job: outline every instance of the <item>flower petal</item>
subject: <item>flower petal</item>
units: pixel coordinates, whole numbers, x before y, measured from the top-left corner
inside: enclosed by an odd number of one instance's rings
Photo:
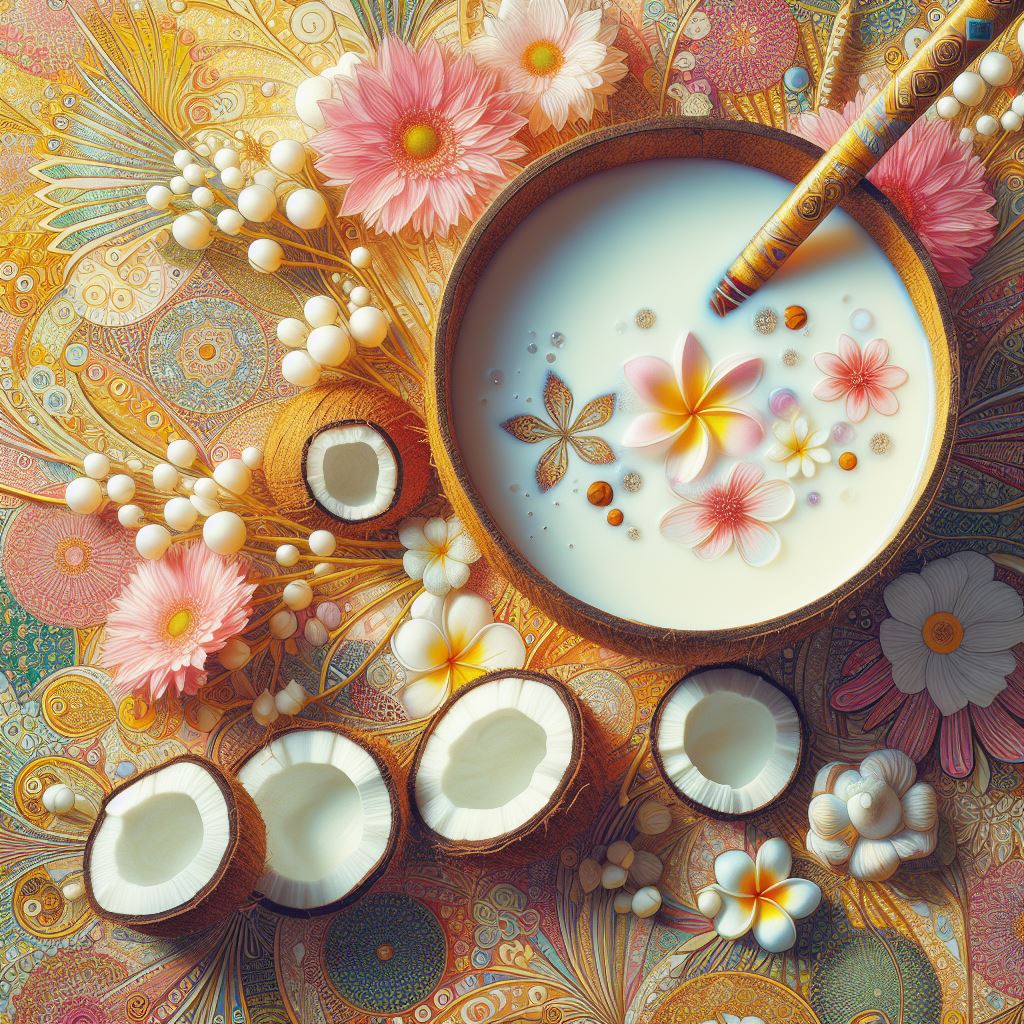
[[[792,918],[779,906],[770,900],[761,897],[757,902],[752,928],[754,936],[759,945],[768,952],[779,953],[791,949],[796,941],[796,929]]]
[[[520,668],[525,664],[526,656],[525,644],[518,630],[506,623],[498,622],[483,627],[466,648],[456,655],[459,666],[468,666],[485,671],[508,668]]]
[[[622,443],[625,447],[640,448],[653,446],[667,441],[686,427],[691,421],[689,417],[660,412],[649,412],[639,414],[632,420],[623,436]]]
[[[625,375],[631,386],[643,400],[657,409],[677,415],[684,415],[687,410],[676,376],[671,366],[663,359],[653,356],[638,356],[628,360],[623,367]]]
[[[727,850],[716,857],[714,864],[715,879],[719,886],[731,893],[738,895],[753,895],[757,893],[755,863],[747,853],[741,850]]]
[[[861,422],[868,414],[870,407],[870,402],[867,388],[863,386],[856,386],[846,392],[846,416],[853,423]]]
[[[714,560],[728,552],[732,546],[734,539],[734,531],[729,525],[718,525],[703,542],[693,548],[694,554],[704,560]]]
[[[450,671],[446,664],[443,668],[416,678],[399,692],[399,699],[411,719],[423,718],[431,714],[441,705],[448,695],[450,687],[449,679]]]
[[[404,552],[403,557],[403,567],[407,575],[414,580],[421,580],[429,563],[433,560],[433,556],[428,552],[424,550],[419,550],[411,549]]]
[[[392,651],[402,666],[411,672],[418,673],[430,672],[446,665],[449,655],[449,646],[439,628],[432,622],[422,619],[410,619],[400,625],[392,638]]]
[[[425,589],[430,593],[440,596],[444,596],[453,588],[446,571],[446,564],[449,560],[439,556],[430,559],[426,566],[421,578]],[[468,579],[468,569],[466,575]]]
[[[971,720],[981,744],[988,753],[1002,761],[1017,763],[1024,761],[1024,727],[1012,717],[997,702],[988,707],[983,708],[972,705],[970,709]]]
[[[830,376],[824,378],[815,385],[812,391],[813,396],[822,402],[835,401],[846,395],[849,389],[848,384],[844,378]]]
[[[718,407],[703,410],[700,417],[704,425],[726,454],[737,456],[748,453],[759,445],[764,435],[764,427],[757,417],[737,409]]]
[[[758,850],[755,862],[756,892],[763,893],[769,888],[788,878],[792,869],[792,852],[787,842],[780,838],[772,838],[763,843]]]
[[[794,919],[799,920],[813,913],[821,903],[822,893],[818,885],[804,878],[787,878],[761,894],[778,905]]]
[[[444,548],[447,542],[448,536],[448,526],[444,519],[436,517],[427,520],[423,528],[423,533],[429,547],[432,551],[437,552]]]
[[[762,522],[776,522],[788,515],[795,505],[795,493],[791,485],[782,480],[769,480],[755,488],[747,497],[746,508],[748,515]]]
[[[666,462],[666,470],[670,486],[689,483],[698,477],[706,467],[710,454],[710,437],[706,428],[699,418],[691,417],[686,426],[672,444],[669,450]]]
[[[923,758],[933,743],[941,718],[938,710],[925,689],[908,698],[899,709],[893,724],[887,735],[887,745],[902,750],[916,763]]]
[[[888,839],[876,840],[861,838],[856,843],[849,864],[850,873],[856,877],[879,881],[887,879],[899,869],[900,857],[892,843]]]
[[[714,406],[728,405],[746,395],[756,387],[763,375],[764,362],[760,357],[746,355],[737,355],[724,360],[715,366],[701,402],[702,408]]]
[[[723,939],[734,940],[740,938],[748,932],[753,922],[758,901],[753,896],[738,896],[718,886],[711,886],[721,897],[722,907],[712,922],[715,930]]]
[[[865,374],[881,368],[888,362],[890,350],[887,342],[879,337],[869,341],[865,347],[863,354],[863,370]]]
[[[889,389],[871,384],[865,387],[867,398],[872,408],[881,415],[891,416],[896,414],[899,409],[899,401],[895,394]]]
[[[688,410],[695,411],[707,389],[711,371],[707,354],[697,339],[690,331],[678,338],[675,344],[673,355],[673,366],[676,376],[677,387]]]
[[[974,757],[971,728],[968,709],[964,708],[955,714],[941,719],[939,751],[942,767],[947,773],[957,778],[966,778],[974,769]]]
[[[694,547],[704,542],[714,530],[716,525],[713,518],[703,506],[687,501],[666,513],[660,521],[660,528],[662,535],[671,541],[690,547]]]
[[[459,591],[449,595],[445,602],[443,617],[443,628],[452,656],[457,656],[466,649],[483,628],[493,622],[493,612],[488,602],[478,595],[467,591]]]
[[[772,528],[756,520],[747,518],[737,523],[733,530],[734,539],[739,553],[744,562],[752,567],[759,567],[769,564],[778,554],[781,549],[781,541],[777,532]]]
[[[841,839],[826,839],[813,831],[808,831],[805,843],[809,852],[825,864],[833,866],[840,866],[848,861],[852,853],[852,847]]]
[[[399,541],[408,549],[421,551],[426,550],[428,546],[423,529],[426,522],[425,518],[409,518],[400,524],[398,533]]]
[[[886,586],[883,593],[883,599],[890,613],[894,618],[919,628],[923,627],[925,621],[937,608],[932,592],[918,573],[905,573]]]

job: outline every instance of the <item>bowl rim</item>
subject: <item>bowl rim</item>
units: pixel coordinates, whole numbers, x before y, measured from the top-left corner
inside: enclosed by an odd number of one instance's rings
[[[523,220],[549,198],[579,180],[616,167],[660,158],[721,159],[764,170],[795,182],[814,165],[823,150],[806,140],[765,124],[706,118],[669,117],[618,125],[590,133],[557,148],[529,165],[496,197],[466,238],[445,284],[430,353],[425,402],[428,435],[441,484],[457,515],[495,569],[556,622],[612,649],[679,664],[694,665],[741,656],[755,657],[815,629],[881,574],[889,575],[933,502],[944,477],[952,449],[959,407],[959,371],[955,324],[949,299],[925,248],[896,206],[869,182],[861,182],[839,206],[864,228],[893,264],[902,279],[928,338],[932,352],[936,394],[936,416],[928,466],[913,498],[886,544],[845,582],[804,605],[784,614],[745,625],[703,630],[662,627],[617,616],[577,598],[550,580],[508,539],[473,484],[456,436],[451,395],[452,357],[473,288],[495,254]],[[906,269],[895,264],[892,250],[904,250]],[[577,173],[558,183],[573,164]],[[781,155],[783,167],[772,160]]]

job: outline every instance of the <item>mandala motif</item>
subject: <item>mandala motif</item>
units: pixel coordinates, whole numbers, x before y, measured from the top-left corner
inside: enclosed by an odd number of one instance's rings
[[[757,975],[733,971],[696,976],[673,989],[672,994],[660,1005],[651,1018],[653,1024],[696,1024],[700,1022],[725,1020],[724,1013],[732,1014],[736,1019],[751,1016],[778,1024],[820,1024],[813,1011],[796,992],[779,982]]]
[[[399,893],[381,893],[365,898],[336,916],[327,930],[323,946],[323,965],[330,984],[341,997],[355,1008],[377,1014],[392,1014],[407,1010],[428,997],[441,981],[447,961],[446,938],[438,921],[424,905]]]
[[[779,83],[795,57],[798,37],[796,24],[789,6],[782,0],[711,0],[703,6],[714,28],[700,43],[699,59],[708,80],[722,91],[733,93],[748,93],[763,90]]]
[[[120,1024],[119,1020],[104,1009],[104,998],[107,992],[128,978],[125,966],[113,957],[100,952],[80,950],[61,950],[38,966],[13,1000],[14,1018],[39,1024]]]
[[[974,963],[981,976],[1002,993],[1017,998],[1024,998],[1024,863],[1016,859],[989,872],[971,894],[970,901],[973,930],[972,943]]]
[[[268,359],[268,342],[256,317],[239,304],[221,297],[199,296],[171,306],[155,324],[148,351],[148,370],[159,393],[181,408],[200,413],[222,413],[240,406],[254,396],[266,374]]]
[[[63,509],[40,505],[28,505],[15,515],[7,531],[3,549],[3,569],[12,593],[24,608],[43,621],[55,625],[80,628],[96,625],[104,621],[109,600],[117,594],[138,560],[131,535],[113,521],[96,516],[80,516]]]

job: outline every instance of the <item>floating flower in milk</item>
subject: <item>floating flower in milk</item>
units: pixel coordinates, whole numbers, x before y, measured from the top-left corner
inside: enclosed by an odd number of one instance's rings
[[[784,518],[794,507],[795,495],[791,485],[781,480],[764,480],[764,470],[752,464],[735,464],[725,480],[709,485],[695,498],[685,497],[683,503],[670,511],[661,520],[661,531],[664,536],[692,548],[697,556],[704,559],[715,559],[725,554],[735,546],[744,562],[751,566],[766,565],[776,557],[782,545],[778,534],[769,524]]]
[[[809,478],[814,476],[818,464],[831,462],[831,455],[825,447],[828,436],[827,430],[814,431],[805,416],[798,416],[790,421],[777,421],[772,428],[777,441],[767,452],[768,459],[785,464],[787,476],[791,478],[800,475]]]
[[[626,361],[624,368],[627,379],[640,396],[656,410],[636,416],[623,439],[624,446],[639,448],[667,446],[666,470],[671,483],[684,484],[694,480],[710,467],[719,449],[729,455],[742,455],[751,451],[763,440],[764,428],[756,416],[737,407],[735,403],[753,390],[762,378],[763,360],[747,355],[731,356],[712,366],[705,350],[693,334],[687,331],[675,344],[671,364],[656,356],[639,356]]]
[[[862,352],[856,341],[843,333],[838,340],[838,355],[831,353],[818,353],[814,359],[815,365],[827,375],[814,387],[813,395],[824,402],[845,399],[847,417],[854,423],[861,422],[871,409],[883,415],[894,415],[899,409],[899,401],[892,391],[906,383],[909,374],[903,369],[889,364],[889,345],[881,338],[872,339]]]
[[[442,518],[410,518],[399,525],[399,539],[406,548],[403,558],[403,567],[411,579],[423,581],[423,586],[429,593],[442,597],[452,590],[463,587],[468,582],[471,564],[480,559],[481,553],[459,519],[453,516],[446,521]]]

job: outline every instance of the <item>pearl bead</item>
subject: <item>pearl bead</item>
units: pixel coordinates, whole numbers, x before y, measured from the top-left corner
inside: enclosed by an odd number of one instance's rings
[[[973,129],[966,127],[959,132],[959,140],[963,143],[968,144],[973,142],[975,135]]]
[[[313,569],[313,575],[316,577],[326,575],[333,571],[333,567],[331,563],[322,562],[315,565]]]
[[[213,159],[214,166],[221,171],[238,166],[239,158],[237,152],[232,148],[224,147],[215,152]]]
[[[329,79],[318,75],[305,80],[297,88],[295,94],[295,105],[298,116],[307,126],[319,131],[325,127],[325,121],[319,106],[321,100],[329,99],[332,94],[332,86]]]
[[[296,318],[288,317],[279,321],[276,330],[276,336],[283,345],[290,348],[300,348],[304,346],[307,335],[307,328],[305,324]]]
[[[978,67],[978,71],[981,76],[989,85],[998,87],[1006,84],[1013,78],[1013,63],[1006,54],[996,51],[990,51],[981,58]]]
[[[269,621],[268,625],[271,635],[277,639],[286,639],[294,634],[298,626],[298,622],[296,617],[292,611],[285,609],[274,614]]]
[[[286,585],[282,594],[282,599],[287,606],[294,611],[303,610],[311,604],[313,599],[313,590],[305,580],[293,580]]]
[[[274,144],[270,151],[270,162],[278,170],[285,174],[292,175],[300,173],[306,165],[306,151],[302,143],[296,140],[282,139]]]
[[[208,517],[213,515],[221,510],[219,502],[211,498],[193,493],[189,500],[197,510],[201,516]]]
[[[313,189],[297,189],[288,196],[285,205],[285,214],[289,221],[297,227],[308,230],[315,229],[321,226],[326,218],[328,211],[327,203],[321,194]]]
[[[1018,131],[1024,123],[1024,119],[1018,114],[1011,109],[1006,111],[1001,115],[1000,124],[1005,131],[1012,132]]]
[[[258,223],[264,222],[270,219],[277,207],[277,201],[274,192],[264,184],[253,184],[242,189],[238,196],[237,202],[238,210],[247,220]]]
[[[369,304],[371,297],[369,289],[364,286],[357,286],[350,291],[349,298],[351,303],[358,307],[362,307]]]
[[[268,168],[262,168],[254,173],[253,178],[254,182],[272,191],[276,189],[278,183],[278,179],[274,171]]]
[[[964,105],[970,107],[977,106],[984,98],[986,91],[985,80],[976,72],[964,71],[953,82],[952,91],[955,98]]]
[[[162,211],[167,209],[173,197],[171,190],[167,187],[162,185],[154,185],[147,190],[146,195],[146,202],[153,210]]]
[[[365,269],[369,267],[371,263],[371,254],[368,248],[360,246],[352,250],[350,258],[353,266],[358,269]]]
[[[194,482],[193,489],[193,493],[201,498],[214,499],[218,496],[219,492],[216,482],[212,478],[206,477],[201,477]]]
[[[315,530],[309,536],[308,541],[311,553],[321,557],[327,557],[333,554],[336,548],[336,539],[330,531],[326,530]]]
[[[188,469],[193,465],[198,455],[195,445],[187,439],[175,439],[168,444],[167,451],[167,461],[178,468]]]
[[[154,523],[142,526],[136,534],[135,541],[138,553],[143,557],[150,560],[156,560],[161,558],[171,544],[171,535],[165,526]]]
[[[153,468],[152,477],[154,485],[158,490],[168,492],[173,490],[178,485],[179,479],[179,473],[175,467],[166,463],[160,463]]]
[[[140,526],[144,518],[144,512],[142,508],[137,505],[131,504],[125,504],[118,510],[117,517],[120,524],[126,528],[134,528]]]
[[[388,322],[382,311],[372,306],[363,306],[352,312],[349,322],[349,329],[352,336],[358,344],[368,347],[378,347],[386,340],[388,333]]]
[[[321,374],[321,366],[304,350],[294,350],[287,353],[282,360],[281,365],[282,375],[287,382],[298,387],[311,387],[319,381]]]
[[[340,316],[340,308],[332,297],[324,295],[316,295],[305,301],[303,313],[306,320],[313,328],[336,323]]]
[[[245,542],[247,533],[243,520],[236,513],[229,511],[218,511],[207,519],[203,527],[203,539],[207,546],[217,554],[230,555],[237,553]]]
[[[995,134],[999,127],[999,123],[996,118],[990,115],[983,115],[977,119],[975,127],[978,134],[984,136],[991,136]]]
[[[172,235],[177,243],[183,248],[190,251],[197,251],[205,248],[213,241],[213,227],[211,222],[201,214],[195,216],[194,212],[177,216],[172,225]]]
[[[227,208],[217,213],[217,227],[225,234],[231,236],[237,235],[246,221],[237,210]]]
[[[42,802],[45,809],[51,813],[61,815],[69,813],[73,808],[75,801],[75,793],[66,784],[56,783],[49,786],[42,794]]]
[[[337,366],[344,362],[351,350],[351,341],[346,330],[338,325],[324,325],[313,329],[307,340],[306,347],[310,356],[323,366]]]
[[[275,558],[278,564],[284,567],[291,567],[297,564],[300,554],[298,547],[293,544],[282,544],[277,549],[275,553]]]
[[[224,667],[230,670],[241,668],[249,659],[251,655],[251,648],[241,637],[231,637],[216,657]]]
[[[213,477],[217,484],[226,490],[238,495],[244,494],[249,488],[251,484],[251,470],[239,459],[234,458],[222,461],[214,468]]]
[[[163,512],[165,522],[171,528],[177,531],[187,531],[194,526],[198,518],[198,512],[188,498],[178,496],[170,499],[165,504]]]
[[[123,505],[132,500],[136,491],[135,481],[129,476],[125,474],[116,474],[108,479],[106,486],[107,496],[118,505]]]
[[[241,459],[246,466],[251,470],[255,471],[261,468],[263,463],[263,452],[261,448],[256,446],[250,446],[242,450]]]
[[[91,514],[99,508],[103,500],[103,494],[99,482],[89,477],[80,477],[68,483],[65,490],[65,502],[70,510],[79,514]]]
[[[110,462],[107,456],[97,452],[91,452],[84,457],[83,466],[85,472],[87,476],[97,480],[101,480],[105,478],[110,471]]]
[[[205,183],[206,177],[206,173],[203,167],[196,163],[192,163],[183,168],[182,175],[191,186],[199,186]]]
[[[225,169],[221,173],[221,180],[223,185],[227,188],[233,190],[238,190],[242,189],[245,183],[245,176],[238,167],[230,167]]]
[[[267,238],[261,238],[253,241],[248,248],[248,260],[251,267],[255,270],[265,273],[274,273],[279,269],[284,257],[283,249],[277,241]]]
[[[214,195],[210,188],[203,186],[197,188],[192,192],[191,199],[196,206],[203,209],[208,209],[214,204]]]
[[[169,187],[171,192],[178,195],[183,195],[191,191],[191,187],[184,177],[180,176],[172,177],[169,183]]]
[[[962,108],[960,103],[952,94],[939,99],[936,105],[936,109],[939,116],[944,119],[952,119],[958,116]]]
[[[176,151],[172,159],[175,166],[180,170],[193,162],[192,154],[187,150],[181,150]]]
[[[1013,98],[1011,105],[1012,111],[1024,118],[1024,93],[1023,93]]]

